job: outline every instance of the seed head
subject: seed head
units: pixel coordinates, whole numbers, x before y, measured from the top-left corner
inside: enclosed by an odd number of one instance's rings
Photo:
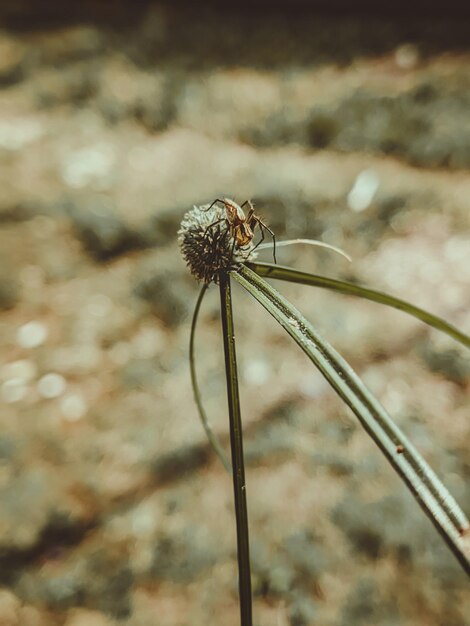
[[[184,215],[178,234],[182,255],[192,274],[198,280],[207,283],[218,282],[218,275],[221,270],[227,271],[250,257],[253,246],[251,242],[242,249],[238,248],[227,225],[225,209],[215,205],[209,210],[205,210],[211,205],[207,204],[199,207],[195,206]]]

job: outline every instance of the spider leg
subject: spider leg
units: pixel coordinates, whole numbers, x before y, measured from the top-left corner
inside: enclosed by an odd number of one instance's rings
[[[254,212],[254,210],[252,202],[249,200],[247,200],[239,207],[243,209],[244,206],[248,204],[251,210]]]
[[[215,221],[207,226],[204,232],[204,235],[202,236],[205,236],[209,229],[220,223],[227,220],[226,219],[225,217]]]
[[[258,242],[249,252],[250,254],[254,252],[261,244],[264,240],[265,239],[264,226],[261,222],[257,222],[260,228],[261,239]]]
[[[273,243],[273,255],[274,263],[277,264],[276,253],[276,237],[273,231],[268,227],[266,227],[268,231],[271,234]]]
[[[272,238],[273,244],[273,255],[274,263],[277,264],[276,253],[276,237],[274,233],[265,223],[258,219],[259,226],[265,228],[270,234]]]
[[[224,202],[222,199],[216,198],[210,205],[209,207],[205,209],[201,209],[202,212],[207,212],[218,202],[224,204]]]

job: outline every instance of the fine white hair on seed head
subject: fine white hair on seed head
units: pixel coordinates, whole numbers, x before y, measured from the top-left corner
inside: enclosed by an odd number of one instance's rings
[[[182,255],[192,274],[198,280],[206,283],[217,282],[220,270],[228,270],[234,267],[239,263],[255,257],[251,252],[253,248],[252,242],[241,249],[234,244],[234,240],[227,226],[225,209],[217,204],[208,210],[210,204],[195,207],[184,215],[178,234],[178,238]]]

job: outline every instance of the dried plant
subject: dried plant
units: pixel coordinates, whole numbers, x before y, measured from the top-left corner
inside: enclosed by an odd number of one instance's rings
[[[470,541],[469,522],[457,503],[419,453],[354,371],[338,353],[313,327],[294,306],[265,281],[265,277],[333,290],[338,292],[363,298],[398,309],[445,333],[465,346],[470,348],[470,338],[444,320],[405,301],[384,293],[355,284],[272,264],[256,262],[253,240],[242,246],[238,242],[222,201],[200,207],[195,207],[184,216],[179,233],[181,250],[191,272],[203,285],[194,311],[190,340],[190,362],[192,385],[201,421],[212,445],[225,467],[233,476],[237,530],[241,626],[252,626],[250,559],[241,418],[231,294],[231,279],[236,280],[277,320],[325,377],[336,392],[355,414],[368,434],[378,446],[432,522],[466,572],[470,576]],[[212,282],[219,285],[227,383],[232,464],[227,458],[220,443],[210,427],[203,405],[196,374],[195,359],[195,333],[200,307],[208,286]],[[320,242],[309,242],[318,245],[327,245]]]

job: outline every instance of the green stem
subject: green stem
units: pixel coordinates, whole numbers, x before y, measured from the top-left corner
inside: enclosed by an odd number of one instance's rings
[[[228,398],[233,475],[234,494],[237,530],[237,545],[239,576],[240,609],[242,626],[252,626],[252,601],[249,544],[248,518],[246,494],[241,417],[237,369],[230,278],[226,272],[220,272],[220,286],[221,310]]]
[[[200,307],[203,299],[209,285],[204,284],[199,294],[194,311],[191,326],[190,336],[189,355],[191,380],[195,402],[197,407],[200,419],[209,441],[228,473],[231,473],[231,465],[225,453],[217,436],[213,431],[209,423],[203,404],[197,378],[195,360],[195,334]]]
[[[405,301],[385,293],[348,282],[299,271],[292,268],[264,263],[250,263],[245,264],[260,276],[275,279],[333,290],[346,295],[352,295],[389,306],[407,313],[424,322],[430,326],[445,333],[470,349],[470,337],[444,320],[420,308]]]

